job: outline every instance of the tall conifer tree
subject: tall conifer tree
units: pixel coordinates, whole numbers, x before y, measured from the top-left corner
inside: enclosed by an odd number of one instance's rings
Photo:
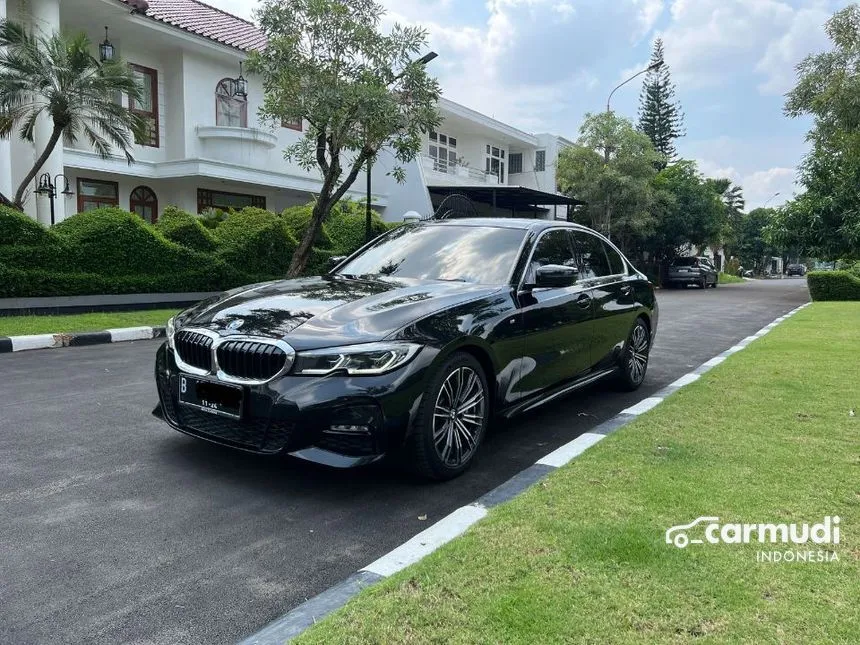
[[[648,73],[645,78],[640,97],[639,118],[638,129],[648,136],[663,159],[662,167],[675,160],[677,153],[674,143],[678,137],[684,136],[684,116],[679,102],[675,101],[675,87],[672,82],[668,66],[664,63],[661,67]],[[664,50],[662,39],[655,40],[651,61],[652,65],[663,60]]]

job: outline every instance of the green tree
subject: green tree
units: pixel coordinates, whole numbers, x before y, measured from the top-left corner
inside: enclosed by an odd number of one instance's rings
[[[631,122],[612,113],[586,114],[577,144],[562,151],[559,157],[557,174],[559,190],[589,203],[579,216],[588,225],[610,236],[619,246],[632,253],[640,241],[650,234],[654,222],[650,212],[652,192],[651,181],[656,174],[655,165],[659,158],[647,136],[635,130]]]
[[[399,165],[391,172],[398,181],[405,179],[402,165],[414,159],[422,149],[423,133],[441,123],[437,107],[440,92],[438,82],[428,75],[423,65],[410,61],[427,45],[427,32],[421,27],[395,25],[388,34],[379,33],[383,7],[373,0],[264,0],[256,15],[269,43],[263,51],[251,53],[249,69],[262,77],[266,94],[260,116],[273,122],[302,119],[310,125],[303,139],[285,151],[285,158],[296,160],[304,169],[318,168],[323,178],[310,223],[289,267],[289,276],[299,275],[310,257],[314,242],[333,207],[353,184],[368,159],[374,159],[382,147],[390,147]]]
[[[650,138],[656,150],[661,156],[660,165],[661,169],[676,159],[677,153],[674,143],[676,139],[684,135],[684,116],[679,102],[675,101],[675,87],[671,80],[669,67],[664,63],[660,67],[648,72],[644,80],[640,96],[639,119],[638,128]],[[658,38],[654,44],[651,61],[652,66],[664,60],[664,49],[662,39]]]
[[[833,15],[826,25],[826,32],[834,47],[830,51],[806,57],[797,67],[798,84],[787,96],[785,112],[790,117],[813,116],[813,126],[807,137],[813,147],[800,166],[799,178],[806,191],[775,214],[766,231],[767,238],[777,246],[830,260],[842,257],[860,257],[860,163],[860,65],[860,6],[853,4]]]
[[[73,145],[82,135],[102,158],[110,156],[113,147],[119,148],[131,164],[134,137],[143,135],[146,126],[142,119],[114,101],[115,94],[122,92],[137,100],[141,100],[142,92],[130,68],[119,60],[101,63],[91,53],[91,43],[85,34],[70,36],[55,34],[48,36],[30,34],[22,24],[4,20],[0,24],[0,137],[10,137],[16,130],[22,139],[32,143],[38,119],[50,117],[53,127],[51,135],[43,150],[38,150],[36,159],[11,199],[3,195],[3,200],[22,211],[27,195],[27,189],[61,139]]]
[[[776,209],[764,208],[757,208],[741,216],[735,228],[735,240],[733,248],[734,253],[739,259],[742,265],[759,273],[763,270],[769,257],[781,255],[780,249],[770,244],[766,238],[764,233],[776,213]]]
[[[690,245],[698,247],[717,243],[724,230],[726,219],[726,207],[719,184],[705,179],[699,172],[694,161],[682,160],[661,170],[654,180],[653,185],[656,192],[656,201],[661,207],[657,213],[655,231],[648,244],[649,250],[657,260],[664,260],[684,252]]]

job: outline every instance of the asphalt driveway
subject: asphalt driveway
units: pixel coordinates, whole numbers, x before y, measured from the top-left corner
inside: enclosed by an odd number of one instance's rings
[[[647,381],[639,393],[624,395],[598,385],[506,425],[489,436],[476,467],[458,481],[428,485],[387,466],[339,472],[292,459],[266,459],[237,453],[185,437],[149,416],[156,400],[152,371],[155,341],[0,355],[0,643],[232,643],[377,558],[454,509],[472,501],[554,449],[673,380],[809,299],[804,280],[775,280],[722,286],[716,290],[662,291],[660,326]]]

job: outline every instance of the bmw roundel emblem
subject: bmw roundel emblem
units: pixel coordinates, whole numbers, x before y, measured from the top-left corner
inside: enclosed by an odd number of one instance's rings
[[[231,331],[235,331],[241,328],[244,324],[244,319],[237,319],[232,321],[227,325],[227,329]]]

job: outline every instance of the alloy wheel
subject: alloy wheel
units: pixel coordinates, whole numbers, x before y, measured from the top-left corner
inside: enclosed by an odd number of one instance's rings
[[[433,442],[438,456],[446,466],[456,468],[467,462],[471,457],[477,448],[486,415],[486,396],[481,378],[471,367],[463,366],[452,371],[443,382],[439,390],[433,411]]]
[[[635,326],[628,344],[628,363],[627,367],[629,376],[631,381],[637,384],[641,382],[644,378],[647,367],[650,341],[647,330],[644,325],[640,323]]]

